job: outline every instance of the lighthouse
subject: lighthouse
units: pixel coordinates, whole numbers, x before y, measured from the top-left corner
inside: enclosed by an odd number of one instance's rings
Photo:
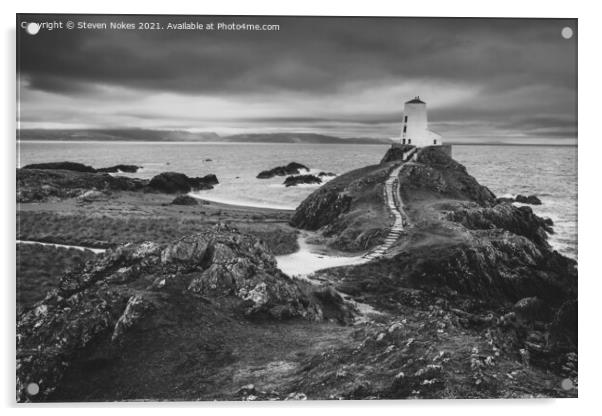
[[[438,134],[429,130],[428,127],[426,103],[417,96],[413,99],[405,102],[402,128],[401,135],[401,144],[405,144],[412,145],[416,147],[439,146],[442,144],[441,136]]]

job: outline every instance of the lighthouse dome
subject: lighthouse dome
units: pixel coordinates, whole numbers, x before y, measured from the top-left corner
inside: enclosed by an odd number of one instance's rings
[[[425,104],[425,102],[421,100],[419,96],[417,96],[410,100],[405,102],[405,104]]]

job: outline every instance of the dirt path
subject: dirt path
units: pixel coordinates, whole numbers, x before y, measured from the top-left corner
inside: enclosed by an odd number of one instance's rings
[[[86,247],[74,245],[70,245],[51,243],[42,242],[36,241],[32,241],[16,240],[16,244],[29,244],[47,246],[67,248],[71,248],[83,251],[89,250],[96,254],[104,253],[107,249]]]

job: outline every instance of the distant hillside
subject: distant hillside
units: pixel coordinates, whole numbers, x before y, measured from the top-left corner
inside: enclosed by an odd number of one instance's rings
[[[361,137],[357,138],[343,138],[311,133],[270,133],[266,134],[258,133],[252,134],[240,134],[223,137],[223,140],[230,142],[247,142],[280,143],[305,143],[328,144],[346,143],[363,144],[391,144],[391,140],[389,139]]]
[[[75,130],[71,129],[23,129],[17,132],[17,137],[22,140],[57,140],[80,141],[90,140],[109,141],[219,141],[222,139],[216,133],[210,132],[200,132],[194,133],[185,131],[173,130],[126,129],[79,129]]]
[[[335,144],[339,143],[344,144],[348,143],[359,144],[391,144],[390,139],[368,138],[346,138],[309,133],[296,133],[244,134],[232,135],[223,137],[213,132],[192,132],[177,130],[120,129],[76,129],[23,129],[17,132],[17,137],[21,140],[37,140],[96,141],[175,141],[208,142],[292,143]]]

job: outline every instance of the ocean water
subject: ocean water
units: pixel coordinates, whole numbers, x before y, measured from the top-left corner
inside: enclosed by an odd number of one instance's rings
[[[293,209],[319,185],[312,185],[285,188],[282,184],[283,176],[265,180],[255,179],[260,171],[296,161],[309,167],[312,173],[324,171],[340,174],[359,167],[378,163],[389,146],[385,145],[294,144],[147,142],[27,142],[18,145],[18,166],[34,163],[58,161],[72,161],[102,167],[118,164],[134,164],[144,167],[131,176],[149,178],[163,171],[182,172],[192,177],[215,173],[221,183],[214,189],[197,193],[213,201],[246,205]],[[543,201],[542,206],[532,206],[536,214],[553,219],[555,233],[550,240],[554,247],[567,256],[577,259],[577,148],[556,146],[513,146],[453,145],[453,157],[468,168],[468,172],[498,195],[535,194]]]

